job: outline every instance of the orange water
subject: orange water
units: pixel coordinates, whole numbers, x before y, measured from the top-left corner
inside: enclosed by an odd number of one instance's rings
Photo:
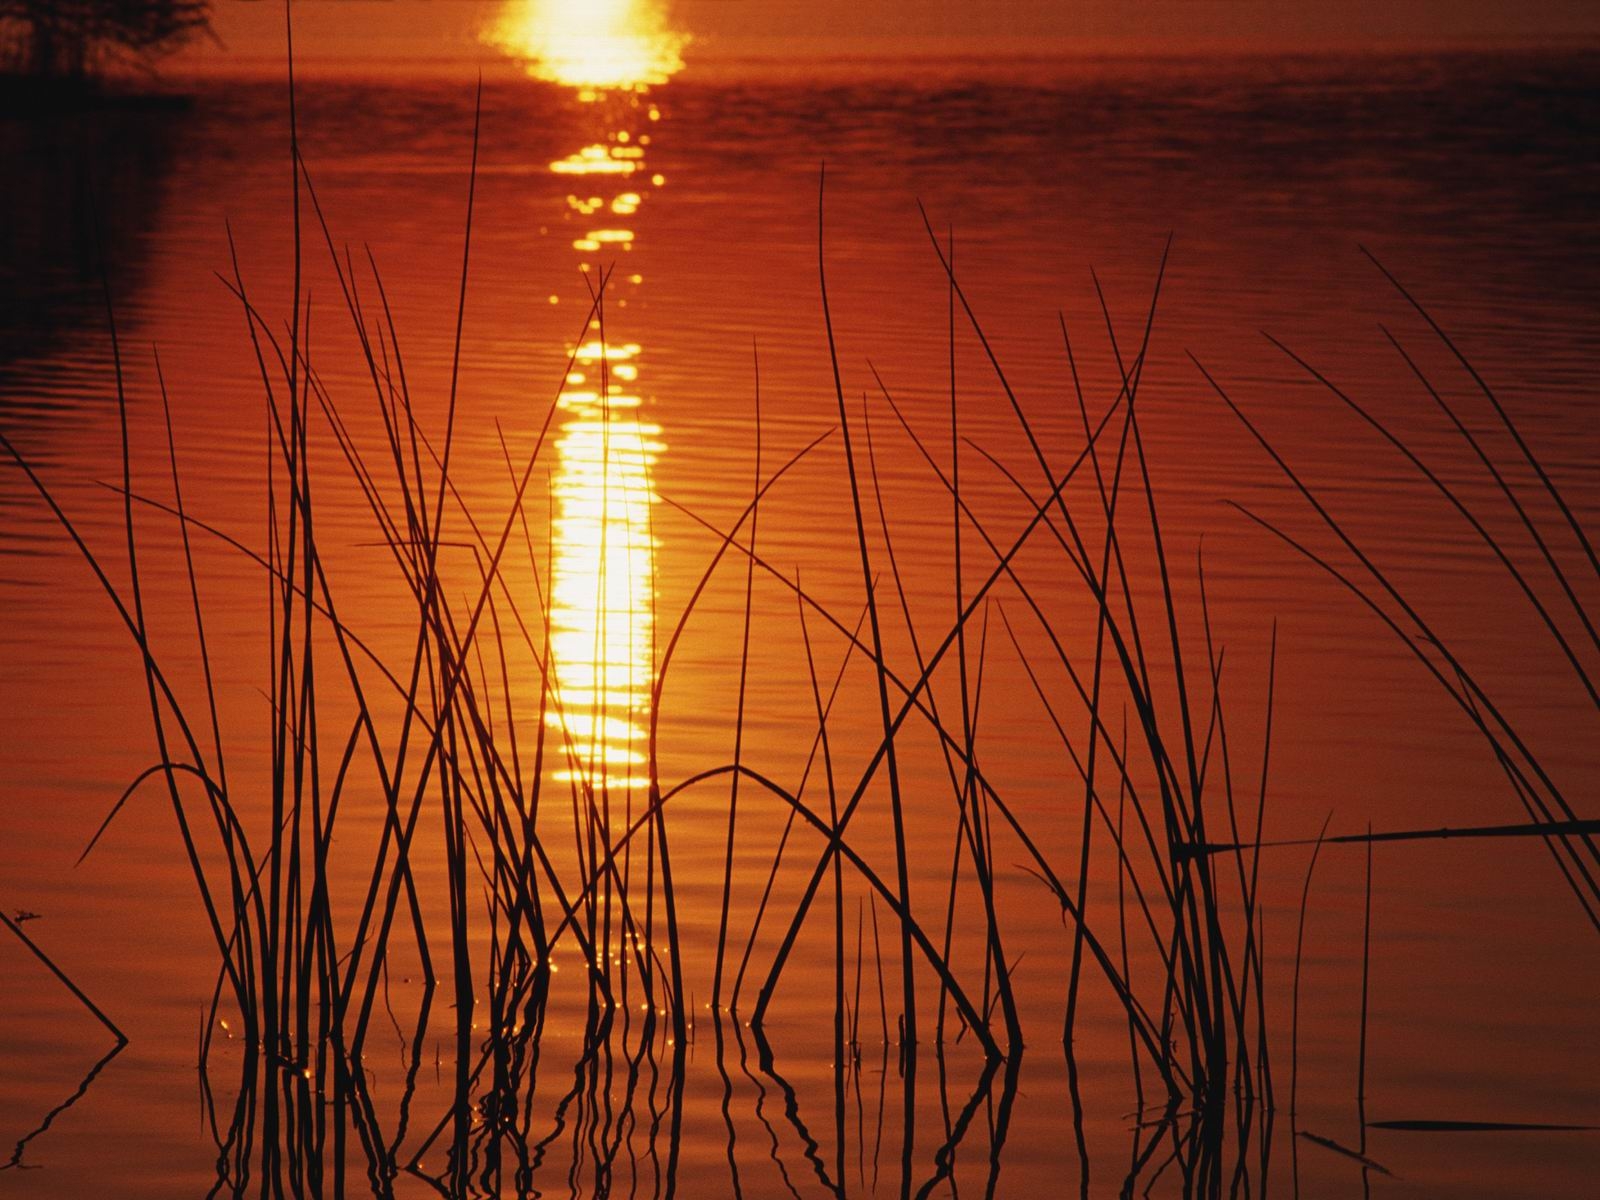
[[[1117,365],[1089,272],[1099,275],[1124,357],[1138,345],[1166,234],[1174,237],[1140,394],[1142,425],[1191,662],[1204,659],[1195,566],[1201,545],[1240,795],[1256,795],[1271,631],[1278,648],[1267,836],[1416,828],[1516,822],[1523,813],[1465,718],[1372,614],[1228,505],[1233,500],[1307,533],[1316,522],[1185,357],[1204,361],[1414,596],[1523,728],[1579,809],[1600,776],[1592,708],[1530,611],[1471,531],[1382,441],[1259,335],[1270,331],[1391,422],[1507,533],[1493,489],[1378,330],[1391,327],[1503,455],[1513,454],[1481,396],[1357,248],[1367,245],[1424,299],[1492,382],[1590,529],[1598,507],[1591,391],[1596,361],[1592,59],[1517,57],[956,65],[805,80],[737,72],[590,103],[538,81],[486,88],[451,463],[464,504],[497,529],[513,495],[506,460],[527,457],[577,350],[526,504],[536,548],[506,570],[531,614],[549,594],[561,715],[545,723],[564,749],[551,781],[601,780],[618,808],[639,804],[643,744],[657,719],[663,782],[732,760],[742,636],[744,563],[727,559],[693,612],[653,713],[650,676],[718,542],[749,499],[759,372],[764,475],[839,421],[816,276],[818,165],[825,162],[828,283],[858,469],[872,451],[895,559],[923,653],[943,635],[954,606],[950,499],[892,414],[880,380],[941,465],[949,462],[949,293],[916,203],[942,238],[997,357],[1057,470],[1084,444],[1058,313],[1096,414],[1116,397]],[[281,86],[209,83],[187,111],[122,114],[113,128],[7,129],[12,277],[0,357],[0,428],[39,469],[122,584],[119,430],[104,310],[79,254],[86,179],[100,200],[128,389],[136,491],[170,495],[151,346],[161,353],[189,509],[252,546],[264,528],[265,415],[243,316],[215,273],[231,276],[228,224],[254,301],[276,321],[289,313],[289,160]],[[85,864],[72,864],[124,785],[155,757],[139,662],[106,601],[17,470],[0,471],[1,904],[43,914],[26,927],[133,1039],[108,1067],[0,1184],[25,1196],[204,1194],[216,1152],[198,1123],[193,1058],[216,966],[164,796],[141,791]],[[1534,840],[1381,846],[1375,859],[1367,1117],[1593,1124],[1600,964],[1593,932],[1540,842]],[[300,95],[302,151],[337,247],[380,267],[420,421],[443,441],[471,148],[472,84],[437,80],[416,88],[313,82]],[[833,1164],[831,911],[822,902],[769,1021],[778,1069],[800,1098],[791,1121],[778,1082],[727,1052],[729,1105],[705,1008],[689,1060],[675,1178],[686,1196],[744,1195],[818,1191],[806,1135]],[[1059,1034],[1071,935],[1014,843],[996,832],[997,897],[1029,1034],[995,1193],[1026,1196],[1079,1177]],[[1021,664],[1020,645],[1080,747],[1087,727],[1024,604],[1003,584],[988,615],[977,753],[1064,878],[1074,879],[1084,790]],[[1300,1002],[1299,1128],[1355,1147],[1363,853],[1329,847],[1316,868]],[[1600,1159],[1596,1134],[1370,1132],[1367,1152],[1403,1181],[1371,1177],[1374,1193],[1581,1195]],[[0,940],[0,1141],[32,1130],[102,1054],[103,1033],[10,937]],[[760,553],[852,627],[865,599],[844,461],[835,433],[772,489],[760,512]],[[234,779],[258,779],[264,763],[265,591],[258,566],[207,538],[196,547]],[[756,574],[742,757],[793,787],[816,729],[793,591]],[[325,425],[314,428],[322,548],[348,620],[380,652],[404,662],[412,636],[393,563]],[[958,318],[954,354],[964,499],[1002,545],[1020,531],[1027,509],[981,447],[1040,494],[1042,477],[973,331]],[[1135,1102],[1123,1019],[1103,983],[1090,982],[1078,1037],[1093,1194],[1108,1194],[1126,1174]],[[671,812],[688,980],[699,1006],[709,998],[729,794],[724,780],[686,792]],[[382,431],[321,232],[306,209],[311,358],[358,444],[376,449]],[[861,1107],[847,1114],[847,1191],[901,1193],[901,1084],[892,1047],[883,1061],[870,963]],[[934,742],[915,731],[903,748],[912,893],[942,929],[956,806]],[[169,520],[140,513],[152,623],[177,676],[200,686],[180,549]],[[1264,859],[1270,1009],[1285,1093],[1292,954],[1306,849]],[[767,796],[741,791],[731,922],[741,949],[786,815]],[[1017,560],[1074,660],[1091,659],[1096,608],[1042,539]],[[878,717],[875,679],[858,655],[844,672],[831,737],[842,788],[860,773]],[[912,677],[916,664],[870,489],[867,516],[891,662]],[[944,1136],[933,1050],[924,1047],[909,1179],[920,1188]],[[1351,1194],[1361,1166],[1300,1139],[1297,1172],[1308,1194]],[[576,991],[545,1035],[553,1107],[579,1054]],[[879,872],[894,874],[887,795],[871,790],[852,836]],[[987,1186],[995,1093],[957,1163],[962,1192]],[[1116,860],[1101,848],[1090,871],[1090,914],[1115,936]],[[772,902],[786,919],[821,841],[801,830]],[[617,1161],[620,1189],[667,1135],[639,1116]],[[970,1042],[950,1050],[946,1102],[958,1113],[979,1077]],[[808,627],[824,689],[839,669],[845,641],[813,614]],[[1159,583],[1148,538],[1129,537],[1134,590],[1153,603]],[[538,682],[514,650],[520,730],[535,736]],[[533,1182],[559,1193],[577,1156],[567,1133]],[[1280,1118],[1268,1185],[1288,1191],[1295,1139]],[[896,930],[882,928],[890,1031],[900,1008]],[[964,587],[970,594],[993,564],[968,525]],[[440,887],[437,831],[424,826],[418,877]],[[609,270],[603,328],[584,329],[591,285]],[[1555,543],[1592,609],[1597,587],[1559,532]],[[402,1062],[388,1040],[368,1065],[394,1085]],[[982,978],[967,892],[964,970]],[[396,950],[393,989],[415,999],[408,955]],[[476,577],[465,549],[444,566],[462,590]],[[349,811],[352,844],[376,830],[377,812]],[[448,1098],[424,1085],[425,1127]],[[761,975],[776,941],[770,929],[752,956]],[[1559,527],[1524,470],[1517,486]],[[847,893],[851,948],[861,887]],[[212,1075],[238,1070],[227,1042]],[[960,708],[948,671],[938,699]]]

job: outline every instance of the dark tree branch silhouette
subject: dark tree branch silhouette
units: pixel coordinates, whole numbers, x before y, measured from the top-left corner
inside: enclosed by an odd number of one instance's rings
[[[209,0],[0,0],[0,62],[6,72],[38,80],[87,82],[97,77],[109,64],[122,61],[148,66],[154,59],[174,49],[208,26]]]

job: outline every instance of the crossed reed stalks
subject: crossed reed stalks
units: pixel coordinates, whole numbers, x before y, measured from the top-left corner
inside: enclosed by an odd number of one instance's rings
[[[882,1052],[877,1139],[898,1105],[901,1195],[929,1195],[954,1173],[958,1149],[982,1127],[993,1191],[1029,1032],[1039,1027],[1019,994],[1000,878],[1016,860],[1058,906],[1070,934],[1050,1033],[1066,1055],[1083,1195],[1091,1184],[1078,1075],[1078,1038],[1090,988],[1121,1010],[1139,1113],[1122,1191],[1173,1170],[1186,1194],[1219,1195],[1268,1174],[1277,1101],[1266,1003],[1262,855],[1267,818],[1276,660],[1272,631],[1259,765],[1242,763],[1198,558],[1199,613],[1185,606],[1146,447],[1140,398],[1166,265],[1165,252],[1134,344],[1125,344],[1094,280],[1117,378],[1099,409],[1079,368],[1079,336],[1060,326],[1082,445],[1068,457],[1047,447],[1012,386],[955,269],[954,242],[923,221],[948,283],[949,399],[933,434],[874,371],[877,403],[848,401],[829,302],[819,193],[818,272],[838,420],[768,474],[757,442],[751,500],[728,526],[659,497],[708,533],[715,547],[655,658],[643,795],[609,785],[574,735],[554,659],[548,559],[531,517],[559,388],[520,460],[501,437],[511,503],[490,520],[458,491],[458,394],[477,172],[476,117],[455,332],[442,430],[419,419],[381,271],[338,246],[300,153],[290,75],[293,307],[281,324],[259,310],[235,257],[224,281],[245,322],[264,400],[269,461],[263,549],[198,518],[189,508],[158,359],[171,500],[135,488],[122,348],[107,290],[122,446],[120,495],[128,574],[123,587],[12,443],[0,438],[96,576],[140,656],[157,752],[90,842],[146,784],[165,791],[220,967],[197,1047],[204,1081],[221,1012],[238,1013],[243,1054],[231,1114],[207,1105],[218,1152],[216,1192],[342,1196],[352,1161],[381,1196],[407,1171],[447,1195],[527,1193],[559,1137],[572,1139],[568,1184],[603,1193],[625,1174],[671,1194],[677,1177],[689,1052],[699,1033],[690,966],[712,956],[711,1018],[736,1190],[731,1059],[764,1100],[773,1088],[822,1188],[843,1196],[880,1156],[849,1144],[849,1108],[863,1106],[862,1017],[875,985]],[[1589,919],[1600,929],[1600,831],[1570,800],[1503,707],[1211,372],[1201,375],[1262,446],[1335,546],[1247,514],[1358,598],[1399,638],[1480,734],[1530,820],[1524,825],[1319,836],[1312,848],[1446,836],[1540,837]],[[1402,359],[1489,476],[1535,554],[1535,566],[1382,419],[1285,348],[1330,395],[1357,414],[1459,513],[1503,568],[1598,708],[1592,670],[1600,645],[1587,602],[1600,568],[1586,531],[1505,407],[1427,312],[1390,276],[1484,396],[1518,454],[1504,463],[1392,335]],[[232,774],[193,539],[204,535],[249,558],[269,587],[269,763],[263,779]],[[743,623],[732,759],[667,782],[658,740],[669,672],[692,615],[723,568],[743,570]],[[759,513],[791,471],[826,447],[842,455],[862,605],[841,613],[761,551]],[[346,464],[407,599],[409,653],[388,657],[362,637],[329,578],[313,449],[326,437]],[[756,584],[793,597],[815,730],[796,786],[755,765],[744,739]],[[980,748],[986,666],[1002,631],[1069,763],[1057,812],[1026,815],[986,773]],[[948,501],[952,557],[947,620],[931,632],[914,619],[881,484],[885,411]],[[768,1035],[781,983],[806,944],[827,947],[832,1050],[831,1143],[812,1134]],[[687,945],[671,835],[676,800],[714,785],[730,788],[715,945]],[[320,375],[302,256],[320,239],[358,343],[381,440],[364,446]],[[172,522],[180,542],[204,700],[191,704],[150,627],[143,537],[149,521]],[[954,348],[967,335],[980,347],[1030,453],[1025,467],[1008,464],[962,433]],[[909,726],[932,736],[955,827],[944,887],[913,880],[907,824],[936,801],[908,784]],[[732,924],[739,812],[776,804],[787,820],[742,948]],[[875,724],[857,772],[834,710],[857,662],[868,672]],[[415,1108],[441,999],[453,1073],[435,1123],[417,1127]],[[973,509],[962,481],[975,469],[994,470],[1015,496],[1021,524],[1005,533]],[[376,1096],[367,1053],[384,1015],[400,1037],[403,1086],[397,1101]],[[890,812],[892,870],[851,835],[852,821],[880,798]],[[547,1047],[576,1026],[581,1050],[564,1094],[539,1081]],[[966,1102],[952,1112],[946,1058],[969,1037],[982,1066]],[[421,987],[405,1028],[390,1001],[391,962],[415,962]],[[1067,635],[1058,615],[1064,595],[1093,605],[1092,649]],[[1114,858],[1117,904],[1095,912],[1088,889],[1097,854]],[[334,843],[376,813],[376,833],[357,866]],[[941,1116],[930,1140],[918,1079],[931,1058]],[[1545,521],[1512,478],[1530,470],[1559,521]],[[607,278],[600,276],[582,323],[605,332]],[[1299,944],[1296,948],[1290,1115],[1297,1081]],[[524,658],[536,675],[536,712],[518,707]],[[579,955],[581,982],[556,986],[564,947]],[[958,936],[962,913],[980,913],[977,945]],[[1046,850],[1061,827],[1075,833],[1074,854]],[[534,597],[512,576],[525,560]]]

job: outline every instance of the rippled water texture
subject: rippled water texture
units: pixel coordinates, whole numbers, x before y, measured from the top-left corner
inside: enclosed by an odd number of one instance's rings
[[[963,598],[970,599],[1049,490],[995,360],[1056,474],[1083,449],[1140,349],[1168,235],[1173,239],[1139,377],[1139,430],[1165,559],[1149,534],[1146,491],[1130,466],[1119,518],[1156,694],[1176,740],[1185,701],[1222,824],[1224,752],[1246,836],[1261,792],[1270,677],[1265,838],[1510,824],[1527,818],[1496,759],[1438,679],[1350,592],[1241,510],[1248,509],[1353,571],[1351,558],[1196,369],[1203,364],[1492,694],[1581,817],[1600,783],[1594,703],[1534,610],[1472,528],[1381,435],[1262,333],[1278,340],[1415,447],[1517,560],[1544,569],[1504,495],[1390,341],[1391,333],[1510,474],[1589,614],[1600,595],[1595,573],[1488,402],[1363,246],[1429,307],[1512,414],[1584,528],[1600,518],[1597,59],[1588,55],[855,64],[809,77],[729,66],[586,102],[537,78],[485,85],[457,371],[459,305],[475,88],[466,80],[303,83],[300,331],[315,382],[307,437],[320,552],[342,618],[375,656],[408,671],[417,641],[404,523],[378,524],[341,442],[398,506],[397,475],[432,479],[448,453],[439,583],[459,616],[479,593],[487,546],[507,530],[501,587],[469,659],[517,778],[546,780],[534,824],[566,889],[662,787],[735,760],[825,813],[848,797],[881,735],[877,674],[862,651],[845,654],[867,599],[817,273],[819,168],[826,163],[823,238],[841,384],[888,664],[904,679],[939,646],[958,606],[950,496],[952,377],[958,418]],[[738,1002],[719,1022],[710,1008],[723,900],[730,776],[680,792],[667,807],[685,1005],[695,1015],[686,1054],[664,1022],[640,1030],[660,1000],[629,964],[664,944],[656,841],[632,844],[587,922],[633,1022],[586,1055],[584,962],[570,937],[554,951],[520,1174],[447,1159],[457,1013],[447,986],[429,1017],[405,900],[363,1065],[370,1079],[373,1131],[348,1113],[318,1116],[349,1140],[315,1145],[325,1191],[342,1154],[347,1191],[368,1189],[367,1138],[397,1145],[397,1195],[430,1194],[422,1175],[470,1177],[473,1194],[912,1195],[951,1166],[961,1195],[1113,1194],[1131,1170],[1172,1195],[1178,1130],[1150,1139],[1164,1092],[1131,1068],[1129,1021],[1112,988],[1087,965],[1075,1040],[1080,1123],[1061,1046],[1073,936],[1030,851],[991,808],[992,892],[1028,1049],[996,1073],[928,971],[917,977],[921,1044],[908,1085],[899,921],[847,863],[840,906],[845,1006],[861,1048],[835,1092],[832,870],[775,993],[760,1046],[743,1024],[826,841],[802,819],[790,831]],[[239,811],[260,839],[272,821],[268,800],[274,684],[267,554],[269,419],[238,283],[285,346],[295,294],[285,89],[274,81],[209,82],[184,106],[0,123],[0,430],[52,488],[116,584],[128,585],[116,375],[90,230],[99,212],[129,414],[143,591],[153,642],[210,753],[205,668]],[[1366,1120],[1600,1125],[1600,939],[1539,838],[1380,843],[1374,855],[1363,1038],[1363,924],[1367,856],[1359,844],[1321,849],[1301,927],[1309,845],[1263,851],[1260,926],[1276,1115],[1241,1155],[1251,1188],[1309,1195],[1587,1195],[1600,1175],[1600,1133],[1362,1129],[1357,1090],[1363,1052]],[[1,1174],[0,1195],[200,1197],[218,1180],[212,1120],[225,1130],[249,1063],[226,991],[214,1022],[217,950],[161,783],[135,793],[80,865],[75,862],[129,782],[158,758],[138,650],[21,471],[0,469],[0,903],[132,1040]],[[945,729],[970,710],[973,759],[1071,891],[1077,889],[1088,718],[1056,650],[1088,680],[1099,607],[1047,533],[1028,543],[966,628],[967,694],[951,654],[934,678]],[[958,859],[963,767],[914,720],[897,742],[906,872],[933,938],[973,996],[997,996],[970,850]],[[71,1096],[108,1047],[106,1033],[10,933],[0,936],[0,1156]],[[509,912],[485,908],[495,867],[480,832],[458,896],[442,861],[456,834],[428,795],[412,851],[417,912],[437,929],[462,905],[486,1021],[490,947]],[[1133,982],[1159,1010],[1162,967],[1109,830],[1135,818],[1114,785],[1101,797],[1085,902]],[[748,777],[739,783],[723,987],[726,1004],[792,810]],[[385,827],[364,775],[343,799],[329,889],[346,938]],[[187,512],[239,544],[192,535],[209,661],[201,662],[174,503],[157,354]],[[851,844],[896,885],[891,797],[882,778],[865,791]],[[332,778],[356,708],[332,682],[317,760]],[[1097,557],[1104,501],[1086,474],[1064,492]],[[1164,560],[1193,694],[1179,698],[1161,605]],[[824,434],[769,490],[697,598],[703,574],[762,482]],[[1140,739],[1126,688],[1107,684],[1102,755],[1128,730]],[[1591,678],[1597,647],[1563,599],[1557,617]],[[953,266],[988,350],[949,289],[929,228]],[[1225,728],[1215,726],[1200,573]],[[401,717],[374,684],[385,740]],[[342,678],[325,627],[317,666]],[[365,347],[348,312],[351,288],[368,321]]]

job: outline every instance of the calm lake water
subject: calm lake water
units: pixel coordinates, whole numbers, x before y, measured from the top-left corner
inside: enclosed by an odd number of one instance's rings
[[[758,449],[763,479],[840,422],[817,274],[819,171],[824,163],[827,291],[889,665],[908,680],[950,627],[956,604],[950,493],[908,432],[948,471],[952,371],[959,415],[964,597],[978,590],[1008,547],[1047,493],[1044,474],[924,228],[924,212],[1055,475],[1085,447],[1074,369],[1094,421],[1117,401],[1172,236],[1136,400],[1199,739],[1212,721],[1199,564],[1246,838],[1255,825],[1275,637],[1265,838],[1520,823],[1526,811],[1469,717],[1370,609],[1235,506],[1360,569],[1196,370],[1202,362],[1428,620],[1584,817],[1600,781],[1595,703],[1538,615],[1468,522],[1383,438],[1262,335],[1270,333],[1407,439],[1529,571],[1590,678],[1600,655],[1491,477],[1384,335],[1387,328],[1495,456],[1591,615],[1600,581],[1480,390],[1361,248],[1410,287],[1490,382],[1586,530],[1598,527],[1600,57],[1519,52],[1406,57],[849,64],[809,73],[727,65],[595,103],[537,81],[485,84],[454,420],[448,423],[474,119],[474,82],[305,81],[299,97],[300,147],[328,235],[303,192],[305,342],[319,388],[393,500],[382,414],[343,291],[355,279],[378,357],[399,355],[427,457],[451,442],[443,584],[465,609],[479,584],[470,512],[492,542],[513,510],[513,476],[539,447],[496,618],[510,658],[500,695],[528,750],[541,727],[533,651],[548,615],[552,686],[563,698],[538,829],[569,884],[577,863],[570,796],[590,784],[636,815],[654,720],[662,785],[740,758],[828,811],[806,639],[823,701],[839,676],[827,750],[843,802],[881,735],[876,671],[819,609],[853,630],[867,597],[840,432],[804,456],[762,499],[744,681],[746,557],[728,554],[685,624],[655,713],[648,683],[705,570],[752,495]],[[549,1144],[502,1194],[911,1195],[953,1164],[959,1194],[1033,1195],[1116,1192],[1144,1149],[1126,1014],[1102,976],[1087,966],[1075,1047],[1083,1152],[1060,1040],[1073,933],[1019,838],[993,818],[994,897],[1029,1046],[1016,1075],[985,1079],[972,1035],[935,1052],[936,978],[920,975],[917,1091],[905,1086],[898,921],[846,868],[846,986],[863,1050],[835,1114],[832,873],[768,1015],[768,1067],[742,1024],[825,839],[797,823],[753,950],[740,1013],[717,1032],[711,998],[730,794],[725,775],[668,805],[693,1042],[675,1097],[656,1057],[584,1058],[582,958],[568,939],[545,1021],[527,1140]],[[207,81],[187,107],[5,122],[0,430],[45,480],[120,588],[128,584],[116,378],[85,214],[98,209],[126,383],[134,492],[172,503],[157,354],[189,513],[265,554],[269,418],[233,265],[271,332],[287,338],[294,262],[286,97],[279,83]],[[0,479],[0,904],[132,1040],[0,1177],[0,1196],[201,1197],[218,1181],[208,1102],[226,1110],[248,1059],[225,996],[202,1092],[195,1071],[219,960],[162,784],[138,790],[87,860],[74,863],[129,782],[158,758],[138,650],[50,512],[9,462]],[[1383,843],[1373,856],[1364,1115],[1370,1121],[1600,1125],[1600,939],[1543,841],[1521,838]],[[1293,969],[1310,846],[1263,851],[1260,912],[1277,1113],[1264,1166],[1254,1125],[1247,1185],[1265,1194],[1536,1197],[1594,1194],[1600,1133],[1363,1129],[1359,1099],[1366,853],[1338,844],[1321,850],[1306,907],[1297,1018]],[[1077,887],[1089,718],[1040,622],[1087,680],[1100,610],[1049,532],[1039,532],[969,625],[976,761],[1062,879]],[[253,830],[267,829],[272,665],[266,572],[236,547],[197,532],[193,547],[235,802]],[[108,1049],[106,1033],[9,933],[0,938],[0,1153],[46,1121]],[[392,551],[326,419],[309,430],[320,552],[345,623],[397,671],[410,665],[416,618]],[[385,1142],[409,1163],[450,1106],[456,1018],[443,991],[415,1042],[421,971],[412,944],[397,938],[365,1060]],[[899,743],[909,887],[931,936],[943,936],[960,808],[937,739],[910,724]],[[193,713],[205,713],[203,674],[177,522],[145,503],[136,510],[153,643]],[[1145,495],[1130,465],[1123,497],[1128,574],[1166,722],[1181,724]],[[1159,1009],[1163,967],[1101,824],[1086,888],[1089,924],[1114,948],[1126,906],[1132,983]],[[751,784],[740,791],[729,924],[738,962],[790,809]],[[353,784],[336,847],[335,920],[353,914],[384,814]],[[966,863],[948,958],[975,995],[990,995],[984,912]],[[445,835],[430,806],[412,852],[421,909],[446,921]],[[887,791],[867,789],[851,844],[891,885],[897,867]],[[348,695],[328,701],[322,758],[331,773],[353,719]],[[1099,497],[1085,473],[1064,493],[1100,553]],[[961,729],[961,684],[947,659],[933,687],[947,728]],[[1167,1135],[1136,1184],[1183,1192]],[[436,1146],[394,1192],[427,1195],[444,1155]],[[1139,728],[1124,686],[1106,685],[1106,726]],[[472,876],[468,939],[483,953],[494,935]],[[352,1133],[348,1193],[372,1186]],[[1222,821],[1221,747],[1205,784]],[[585,327],[603,277],[603,326]],[[801,618],[792,579],[820,605]],[[409,1125],[395,1117],[412,1066]]]

